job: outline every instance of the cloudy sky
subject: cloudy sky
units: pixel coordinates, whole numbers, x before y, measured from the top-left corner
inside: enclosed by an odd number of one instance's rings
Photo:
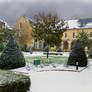
[[[78,18],[76,19],[83,18],[92,18],[92,0],[0,0],[0,19],[2,19],[9,23],[9,25],[12,25],[13,26],[19,18],[19,17],[23,15],[24,16],[31,18],[36,14],[40,12],[44,12],[47,13],[49,12],[57,14],[60,17],[58,18],[69,19],[74,19]]]

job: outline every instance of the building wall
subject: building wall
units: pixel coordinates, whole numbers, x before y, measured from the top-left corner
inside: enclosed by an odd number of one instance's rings
[[[62,37],[62,46],[61,46],[64,51],[70,51],[71,49],[73,41],[76,40],[76,38],[78,36],[79,32],[84,31],[87,32],[89,34],[89,39],[92,39],[92,36],[90,37],[90,32],[92,34],[92,28],[84,28],[84,29],[68,29],[67,31],[63,33],[63,37]],[[75,34],[75,37],[73,37],[73,34]],[[67,33],[67,36],[66,36]],[[87,47],[86,50],[87,50]],[[67,45],[67,46],[66,45]],[[67,48],[66,48],[67,47]]]
[[[29,24],[29,20],[28,22],[25,17],[22,16],[15,25],[13,29],[14,29],[16,33],[15,37],[16,37],[18,42],[20,45],[21,46],[25,43],[31,47],[32,49],[32,47],[37,48],[41,48],[39,47],[43,48],[44,47],[42,43],[42,47],[40,44],[41,44],[40,41],[37,40],[36,42],[32,37],[32,28],[30,22]],[[76,36],[78,36],[79,32],[84,31],[88,33],[89,35],[92,31],[92,28],[87,28],[83,29],[66,29],[68,30],[63,33],[63,37],[61,38],[62,40],[61,47],[63,51],[70,51],[73,43],[74,41],[75,39],[76,41]],[[89,37],[89,39],[92,39],[92,37]],[[22,35],[23,36],[20,35],[21,33]],[[65,37],[66,34],[67,37]],[[21,24],[22,22],[22,26]],[[74,34],[74,38],[73,36]]]
[[[25,18],[25,17],[22,16],[17,22],[14,27],[13,29],[14,29],[16,33],[15,32],[15,36],[20,46],[24,46],[23,45],[25,42],[28,46],[32,47],[33,43],[32,32],[32,28],[29,23]]]

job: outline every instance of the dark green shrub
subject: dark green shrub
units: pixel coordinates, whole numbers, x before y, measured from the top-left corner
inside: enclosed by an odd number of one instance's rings
[[[22,49],[22,51],[26,52],[30,52],[32,55],[32,50],[29,45],[28,47],[26,43],[24,43],[24,45]]]
[[[1,41],[0,46],[0,52],[3,51],[4,47],[4,45]]]
[[[31,82],[30,84],[30,78],[27,76],[20,74],[16,74],[12,72],[8,71],[1,71],[0,69],[0,92],[27,92],[29,90]]]
[[[12,36],[9,41],[4,49],[4,50],[0,57],[0,68],[3,69],[11,69],[25,66],[25,60],[23,55],[16,41]]]
[[[78,62],[78,66],[84,67],[82,66],[87,66],[87,57],[85,53],[84,49],[81,44],[79,40],[77,40],[72,47],[72,53],[71,51],[70,55],[68,59],[68,63],[66,64],[71,65],[75,65],[76,67],[76,62]]]
[[[58,52],[62,52],[62,50],[60,46],[57,51]]]
[[[43,51],[48,52],[49,49],[47,45],[43,50]]]
[[[44,50],[40,48],[36,48],[32,47],[32,51],[42,51]]]

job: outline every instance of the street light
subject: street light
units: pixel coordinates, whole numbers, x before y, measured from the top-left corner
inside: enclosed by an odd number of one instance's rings
[[[47,57],[48,59],[49,50],[47,45]]]
[[[49,51],[48,44],[48,40],[47,40],[47,44],[46,49],[47,53],[47,57],[48,59]],[[48,39],[48,34],[46,34],[47,39]]]
[[[76,70],[78,70],[78,62],[76,62]]]

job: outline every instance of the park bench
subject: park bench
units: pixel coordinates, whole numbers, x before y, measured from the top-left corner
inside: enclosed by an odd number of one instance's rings
[[[48,55],[64,55],[60,52],[48,52]],[[45,54],[47,54],[47,52],[42,53]]]

